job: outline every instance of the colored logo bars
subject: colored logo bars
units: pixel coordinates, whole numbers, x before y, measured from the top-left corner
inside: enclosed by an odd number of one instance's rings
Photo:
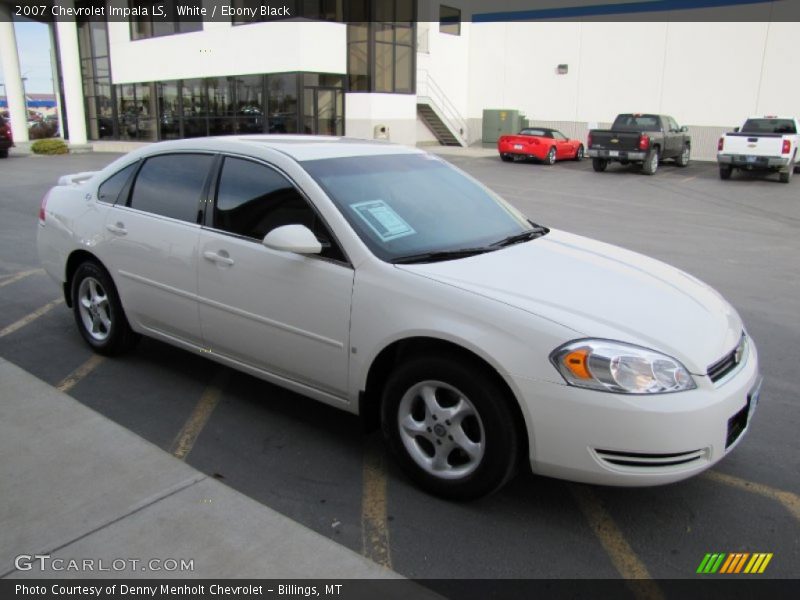
[[[707,553],[697,569],[697,574],[737,574],[741,573],[748,574],[764,573],[767,566],[773,557],[773,553]]]

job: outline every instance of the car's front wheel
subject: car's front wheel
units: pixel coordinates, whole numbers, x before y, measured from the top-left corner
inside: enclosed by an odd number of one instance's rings
[[[449,358],[431,356],[419,358],[403,364],[394,371],[385,387],[382,404],[382,430],[391,449],[408,475],[426,491],[447,498],[465,500],[480,497],[499,489],[515,473],[519,446],[519,434],[508,402],[507,393],[482,366]]]
[[[689,165],[690,159],[691,149],[689,145],[685,145],[680,155],[676,158],[676,162],[677,166],[681,167],[685,167]]]
[[[98,353],[106,355],[117,355],[131,348],[138,339],[138,335],[132,331],[123,310],[114,284],[107,272],[98,264],[90,260],[81,264],[74,274],[71,291],[74,317],[79,330],[85,341]]]

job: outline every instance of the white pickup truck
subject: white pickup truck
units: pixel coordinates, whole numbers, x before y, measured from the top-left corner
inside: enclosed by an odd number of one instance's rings
[[[719,166],[720,179],[728,180],[731,176],[733,169],[752,170],[777,171],[781,182],[788,183],[793,173],[798,167],[798,133],[800,126],[795,118],[767,116],[748,118],[742,127],[724,135],[719,139],[717,159]]]

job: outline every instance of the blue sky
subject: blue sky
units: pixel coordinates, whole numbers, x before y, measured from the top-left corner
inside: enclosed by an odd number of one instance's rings
[[[27,78],[25,88],[28,93],[53,93],[52,72],[50,64],[50,41],[47,26],[40,23],[29,21],[15,21],[15,31],[22,76]],[[4,74],[0,63],[0,82],[5,83]],[[5,95],[5,88],[0,86],[0,95]]]

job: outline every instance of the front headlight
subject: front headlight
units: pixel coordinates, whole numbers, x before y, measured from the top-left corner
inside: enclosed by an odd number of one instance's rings
[[[587,339],[570,342],[556,349],[549,357],[568,384],[580,387],[617,393],[638,394],[652,394],[681,391],[693,389],[697,386],[686,368],[678,361],[666,355],[641,347],[614,341],[597,339]]]

